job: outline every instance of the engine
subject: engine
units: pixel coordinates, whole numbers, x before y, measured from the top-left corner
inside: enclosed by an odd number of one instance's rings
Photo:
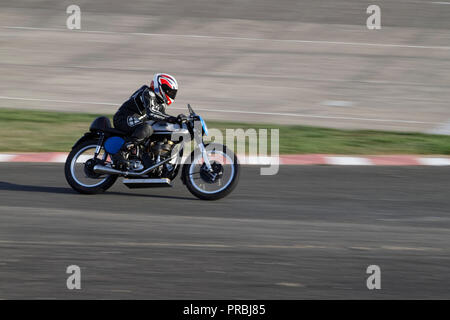
[[[157,158],[169,156],[173,148],[174,142],[165,138],[164,140],[160,141],[153,141],[150,145],[150,149],[154,156]]]

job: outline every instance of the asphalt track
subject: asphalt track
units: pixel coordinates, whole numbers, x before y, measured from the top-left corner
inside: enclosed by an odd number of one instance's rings
[[[258,167],[244,167],[238,187],[232,195],[218,202],[207,202],[195,199],[177,179],[174,189],[155,189],[129,190],[118,182],[108,193],[92,196],[80,195],[72,191],[64,180],[62,164],[39,164],[1,163],[0,171],[0,298],[91,298],[208,299],[227,298],[234,299],[385,298],[450,298],[450,196],[449,167],[283,166],[277,176],[260,176]],[[66,267],[74,264],[82,269],[82,289],[77,291],[66,290]],[[369,291],[366,287],[366,267],[373,264],[380,266],[382,290]]]

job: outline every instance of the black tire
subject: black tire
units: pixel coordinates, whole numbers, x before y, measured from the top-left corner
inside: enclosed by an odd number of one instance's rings
[[[240,170],[240,165],[236,156],[233,151],[232,151],[225,146],[220,144],[213,143],[209,144],[206,144],[205,147],[207,151],[214,150],[219,150],[226,154],[233,159],[234,175],[229,185],[223,190],[217,193],[212,194],[204,193],[195,188],[192,183],[189,177],[189,168],[194,158],[195,151],[192,152],[190,158],[191,162],[183,164],[182,176],[188,190],[195,196],[203,200],[217,200],[225,197],[231,193],[237,185],[239,180]]]
[[[105,181],[99,185],[92,187],[88,187],[81,185],[73,178],[71,170],[71,163],[73,159],[78,152],[85,147],[92,145],[97,145],[98,140],[89,140],[84,142],[72,149],[67,158],[65,164],[65,176],[68,183],[74,190],[80,193],[85,194],[95,194],[104,192],[108,189],[114,184],[118,177],[117,175],[109,175]]]

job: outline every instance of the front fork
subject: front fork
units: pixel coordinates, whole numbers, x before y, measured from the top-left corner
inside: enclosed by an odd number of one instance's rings
[[[204,162],[209,172],[211,172],[213,171],[211,166],[207,152],[205,147],[203,141],[202,137],[199,135],[195,135],[195,139],[198,146],[202,154],[202,156],[204,160]]]

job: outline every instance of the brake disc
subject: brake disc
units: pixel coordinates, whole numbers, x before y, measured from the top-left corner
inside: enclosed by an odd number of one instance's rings
[[[209,171],[205,163],[201,166],[200,171],[200,175],[202,179],[206,182],[211,184],[215,182],[216,180],[221,178],[223,174],[223,166],[220,164],[214,161],[211,165],[212,172]]]

